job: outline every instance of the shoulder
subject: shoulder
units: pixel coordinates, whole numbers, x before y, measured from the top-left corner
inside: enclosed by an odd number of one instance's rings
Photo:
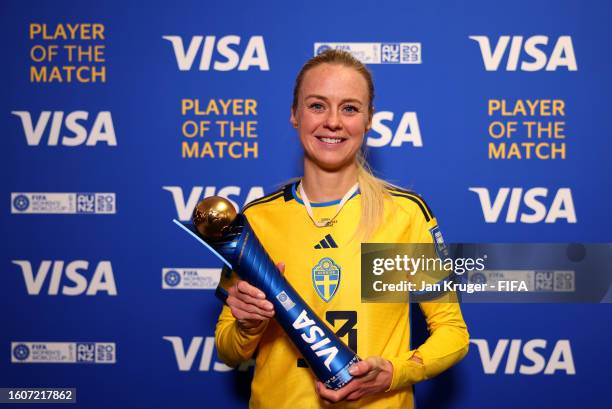
[[[242,210],[242,213],[246,214],[247,211],[250,214],[259,210],[272,206],[283,205],[287,202],[293,199],[293,195],[291,190],[293,185],[294,184],[290,183],[273,192],[262,197],[254,200],[245,205]]]
[[[434,214],[429,206],[422,196],[413,191],[405,189],[395,186],[386,184],[385,188],[387,192],[391,197],[394,203],[401,209],[408,213],[412,217],[415,215],[420,215],[428,222],[435,218]]]

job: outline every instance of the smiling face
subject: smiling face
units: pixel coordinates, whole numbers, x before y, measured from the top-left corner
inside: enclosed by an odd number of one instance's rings
[[[355,163],[355,158],[363,142],[364,135],[370,126],[371,114],[369,110],[369,94],[366,79],[353,68],[337,64],[324,63],[309,69],[305,74],[298,92],[297,105],[291,111],[291,122],[297,128],[305,155],[305,166],[313,165],[327,171],[339,170]]]

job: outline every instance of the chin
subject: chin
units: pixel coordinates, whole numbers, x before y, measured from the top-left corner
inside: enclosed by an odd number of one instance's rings
[[[351,156],[346,156],[339,158],[320,157],[316,157],[310,156],[310,161],[316,166],[324,170],[329,172],[338,171],[346,168],[347,166],[356,162],[356,154]]]

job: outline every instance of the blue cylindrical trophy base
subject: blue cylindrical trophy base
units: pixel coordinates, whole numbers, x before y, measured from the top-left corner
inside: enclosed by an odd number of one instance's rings
[[[335,334],[311,309],[280,272],[259,241],[245,217],[239,214],[232,226],[232,239],[219,242],[207,242],[228,260],[240,277],[265,293],[267,299],[273,303],[276,313],[275,318],[290,338],[318,378],[329,388],[336,390],[348,383],[352,378],[348,371],[349,367],[361,359],[339,339]]]

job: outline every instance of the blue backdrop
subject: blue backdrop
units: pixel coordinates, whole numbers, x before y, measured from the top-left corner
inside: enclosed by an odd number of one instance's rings
[[[328,46],[346,49],[368,62],[376,83],[374,128],[369,135],[369,159],[379,175],[423,195],[437,216],[447,242],[611,242],[609,124],[612,58],[608,50],[612,9],[607,2],[519,1],[502,3],[479,0],[471,2],[308,2],[303,5],[284,3],[174,1],[170,2],[5,2],[0,6],[5,58],[0,68],[5,84],[0,103],[3,213],[2,222],[0,308],[3,313],[0,348],[0,387],[77,387],[78,407],[245,407],[249,398],[249,367],[231,371],[218,362],[212,337],[220,305],[213,294],[219,263],[171,223],[172,218],[186,218],[198,199],[215,193],[227,196],[239,206],[275,189],[284,181],[300,174],[301,148],[288,119],[293,81],[303,62]],[[609,378],[610,305],[473,304],[462,307],[473,342],[467,358],[446,374],[416,387],[419,406],[444,408],[489,407],[605,407]],[[416,339],[425,337],[422,319],[413,317]]]

